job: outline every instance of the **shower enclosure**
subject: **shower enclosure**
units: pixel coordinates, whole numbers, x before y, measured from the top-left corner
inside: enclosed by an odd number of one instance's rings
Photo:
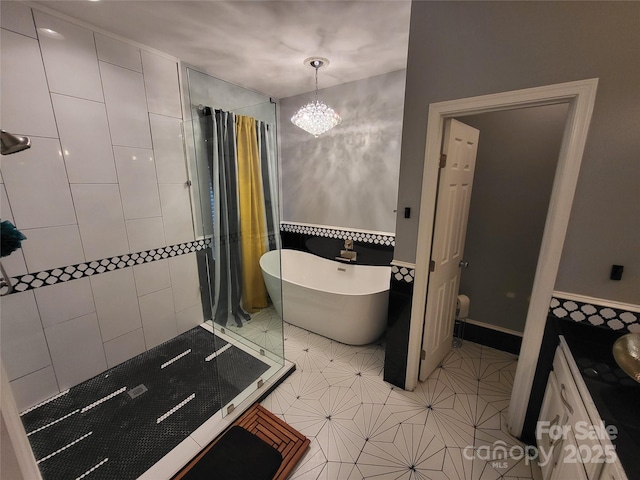
[[[197,238],[204,240],[206,247],[197,254],[204,318],[214,329],[216,341],[223,340],[255,355],[270,367],[266,372],[253,375],[260,379],[244,389],[233,405],[225,405],[221,414],[226,414],[270,376],[284,366],[283,320],[273,306],[274,301],[281,302],[281,289],[276,293],[280,299],[273,299],[268,296],[259,264],[260,257],[268,251],[280,251],[279,228],[279,201],[276,129],[276,105],[267,97],[220,80],[190,68],[186,70],[191,116],[184,129],[189,161],[194,221]],[[245,366],[220,358],[217,368],[222,379],[246,378],[253,373]]]
[[[189,179],[185,187],[190,193],[195,240],[66,267],[91,277],[90,286],[96,294],[105,282],[117,290],[125,274],[136,280],[141,310],[149,308],[154,315],[143,316],[141,353],[108,365],[106,370],[34,405],[24,405],[19,413],[38,468],[43,479],[82,478],[90,473],[100,478],[163,478],[176,472],[170,470],[194,455],[189,448],[206,446],[225,426],[222,418],[255,400],[285,371],[283,323],[267,294],[259,265],[260,256],[268,251],[279,250],[278,185],[275,106],[269,99],[188,68],[186,73],[192,116],[180,125],[180,141],[187,154]],[[202,308],[190,309],[189,319],[177,319],[178,330],[164,331],[154,326],[164,320],[162,305],[172,304],[166,318],[176,320],[172,297],[179,286],[144,294],[140,289],[139,278],[156,276],[164,271],[192,286],[197,275]],[[191,257],[195,268],[188,268]]]

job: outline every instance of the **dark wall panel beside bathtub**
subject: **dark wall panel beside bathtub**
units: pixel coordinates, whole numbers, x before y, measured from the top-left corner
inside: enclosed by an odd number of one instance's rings
[[[283,248],[299,250],[311,253],[331,260],[340,255],[340,250],[344,249],[344,239],[332,238],[311,235],[304,233],[281,231],[282,244]],[[393,258],[394,246],[382,245],[354,241],[354,249],[357,253],[357,259],[356,264],[389,266]]]
[[[398,279],[392,274],[389,298],[388,321],[385,344],[385,359],[383,380],[404,389],[406,382],[406,377],[409,334],[413,289],[413,283]]]

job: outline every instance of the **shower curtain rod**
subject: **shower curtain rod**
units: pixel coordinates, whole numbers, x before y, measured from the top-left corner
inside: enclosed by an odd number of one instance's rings
[[[206,106],[200,103],[197,108],[202,116],[209,116],[213,115],[213,112],[219,112],[232,113],[235,115],[240,115],[233,112],[226,112],[221,109],[215,109],[209,106]],[[264,123],[269,130],[273,128],[272,124],[262,120],[257,119],[254,117],[247,115],[242,116],[247,116],[254,119],[255,121]]]

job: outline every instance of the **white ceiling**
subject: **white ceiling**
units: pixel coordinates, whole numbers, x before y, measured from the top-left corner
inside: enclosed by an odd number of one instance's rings
[[[330,59],[330,65],[319,72],[319,87],[323,88],[406,68],[410,7],[410,0],[350,0],[228,1],[133,1],[129,0],[75,1],[49,0],[34,2],[105,30],[172,55],[214,76],[276,98],[282,98],[314,90],[314,70],[302,63],[307,57],[320,56]]]

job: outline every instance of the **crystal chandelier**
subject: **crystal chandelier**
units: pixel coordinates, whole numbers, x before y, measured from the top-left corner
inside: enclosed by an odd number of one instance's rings
[[[331,129],[341,122],[341,117],[331,108],[318,100],[318,69],[329,64],[329,60],[322,58],[308,58],[304,63],[309,65],[315,69],[315,101],[301,107],[291,119],[292,123],[298,127],[317,137]]]

